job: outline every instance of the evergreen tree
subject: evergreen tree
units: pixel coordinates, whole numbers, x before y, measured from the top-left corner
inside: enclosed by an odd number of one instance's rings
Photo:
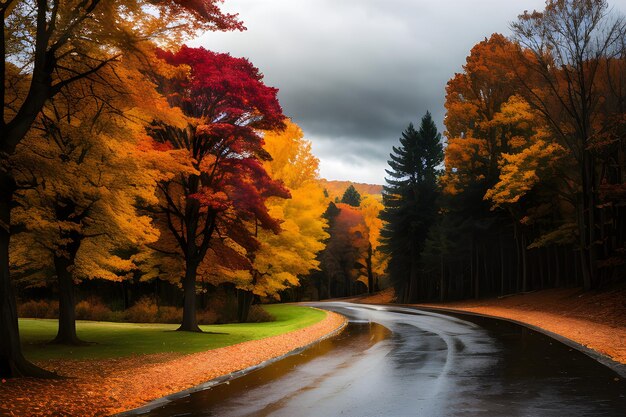
[[[390,155],[387,183],[383,188],[383,203],[385,208],[381,213],[381,219],[387,222],[382,231],[383,249],[389,256],[388,272],[395,287],[399,300],[405,302],[414,301],[420,297],[420,256],[431,225],[435,220],[437,206],[439,166],[444,158],[441,137],[428,111],[422,119],[418,132],[411,123],[402,134],[399,147],[393,147],[393,151]]]
[[[349,185],[344,193],[342,197],[341,202],[355,207],[359,207],[361,202],[361,196],[360,194],[353,185]]]

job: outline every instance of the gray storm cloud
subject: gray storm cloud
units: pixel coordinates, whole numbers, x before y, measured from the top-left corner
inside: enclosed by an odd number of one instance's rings
[[[347,179],[360,182],[383,183],[388,155],[409,122],[417,123],[426,110],[430,110],[439,127],[443,128],[445,85],[455,72],[459,72],[472,46],[495,32],[509,34],[508,24],[524,11],[543,8],[544,0],[523,0],[518,1],[486,0],[427,1],[417,0],[226,0],[225,10],[239,13],[249,30],[242,33],[208,33],[196,38],[193,45],[248,58],[264,73],[266,83],[280,89],[279,98],[286,114],[301,126],[321,161],[321,175],[329,179]],[[626,0],[610,2],[618,10],[626,11]]]

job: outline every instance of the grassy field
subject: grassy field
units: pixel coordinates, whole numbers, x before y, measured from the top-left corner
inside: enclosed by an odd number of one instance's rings
[[[20,319],[20,329],[25,355],[29,360],[39,360],[63,358],[82,359],[96,359],[122,357],[137,354],[146,354],[172,352],[183,354],[198,352],[285,333],[311,325],[322,320],[325,316],[325,312],[305,307],[286,305],[269,305],[263,307],[277,320],[270,322],[200,326],[205,333],[176,332],[177,325],[169,324],[145,324],[77,321],[77,332],[80,339],[94,344],[83,346],[62,346],[45,344],[56,336],[57,320],[35,319]]]

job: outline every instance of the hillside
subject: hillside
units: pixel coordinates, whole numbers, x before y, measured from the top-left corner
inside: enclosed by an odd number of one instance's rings
[[[366,194],[378,195],[382,193],[382,185],[374,184],[357,183],[348,181],[344,181],[332,180],[321,179],[321,184],[327,191],[330,197],[333,199],[336,197],[342,198],[343,194],[349,185],[353,185],[356,189],[361,195]]]

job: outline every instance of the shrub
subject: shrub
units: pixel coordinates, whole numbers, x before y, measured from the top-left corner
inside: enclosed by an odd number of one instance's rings
[[[158,323],[182,323],[182,309],[176,307],[168,306],[160,306],[158,309]]]
[[[206,325],[215,324],[218,320],[218,315],[215,311],[206,309],[207,310],[199,310],[197,313],[197,319],[199,324]]]
[[[135,304],[131,307],[125,311],[125,317],[126,321],[130,322],[139,323],[153,323],[157,321],[158,309],[157,305],[151,298],[147,297],[143,297]]]
[[[112,310],[110,314],[109,321],[114,322],[124,322],[125,320],[125,312],[121,310]]]
[[[97,297],[90,297],[88,299],[78,302],[75,308],[77,320],[110,321],[112,321],[114,317],[113,311]]]
[[[170,306],[157,306],[152,298],[144,297],[126,311],[113,311],[97,297],[91,297],[77,303],[75,308],[77,320],[109,321],[117,322],[152,323],[166,323],[177,324],[182,322],[182,308]],[[197,319],[199,324],[203,325],[233,323],[237,321],[237,306],[235,298],[226,294],[221,294],[211,300],[207,308],[197,311]],[[54,319],[58,318],[58,301],[30,300],[18,304],[18,315],[22,318],[45,318]],[[273,317],[257,304],[250,307],[248,322],[263,322],[274,321]]]
[[[58,301],[38,300],[30,300],[19,304],[18,305],[18,316],[21,318],[41,318],[54,319],[58,318]]]
[[[252,305],[249,312],[248,317],[248,322],[256,323],[273,321],[276,319],[259,305]]]
[[[208,300],[207,307],[203,313],[208,316],[214,316],[214,321],[211,323],[202,323],[205,324],[224,324],[237,322],[237,302],[235,297],[228,293],[222,291],[218,291]]]

